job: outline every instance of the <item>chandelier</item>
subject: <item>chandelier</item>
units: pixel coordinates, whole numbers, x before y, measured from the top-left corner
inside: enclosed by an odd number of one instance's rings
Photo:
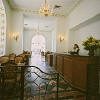
[[[36,31],[37,34],[40,34],[39,24],[38,23],[38,27]]]
[[[50,10],[50,6],[49,5],[46,1],[46,0],[45,1],[45,3],[41,5],[39,12],[40,15],[45,16],[53,16],[54,14],[53,10],[54,9]]]

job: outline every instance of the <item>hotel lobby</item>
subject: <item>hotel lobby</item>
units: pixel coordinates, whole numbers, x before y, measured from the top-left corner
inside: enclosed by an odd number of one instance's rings
[[[100,100],[100,27],[100,0],[0,0],[0,100]]]

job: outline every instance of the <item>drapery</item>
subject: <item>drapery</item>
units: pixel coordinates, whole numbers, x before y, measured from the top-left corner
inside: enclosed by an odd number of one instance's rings
[[[5,16],[6,18],[5,11],[5,10],[2,2],[0,2],[0,56],[3,56],[5,53],[5,48],[6,34],[6,19]]]

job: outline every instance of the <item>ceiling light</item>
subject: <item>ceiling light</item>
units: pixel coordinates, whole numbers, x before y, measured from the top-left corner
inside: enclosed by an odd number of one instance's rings
[[[46,1],[46,0],[45,1],[45,3],[41,5],[39,12],[40,15],[47,16],[53,16],[54,14],[53,9],[51,10],[49,5]]]
[[[36,32],[37,33],[39,34],[40,33],[39,24],[37,29]]]
[[[57,5],[56,5],[55,4],[54,9],[57,9],[63,6]]]
[[[4,9],[2,8],[0,8],[0,11]]]

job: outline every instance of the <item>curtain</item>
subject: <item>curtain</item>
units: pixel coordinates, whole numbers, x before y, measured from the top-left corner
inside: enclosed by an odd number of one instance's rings
[[[6,35],[5,36],[6,30],[6,22],[5,24],[6,19],[5,16],[6,18],[5,14],[5,10],[3,6],[3,2],[2,5],[0,3],[0,56],[3,56],[5,53],[5,47]]]

